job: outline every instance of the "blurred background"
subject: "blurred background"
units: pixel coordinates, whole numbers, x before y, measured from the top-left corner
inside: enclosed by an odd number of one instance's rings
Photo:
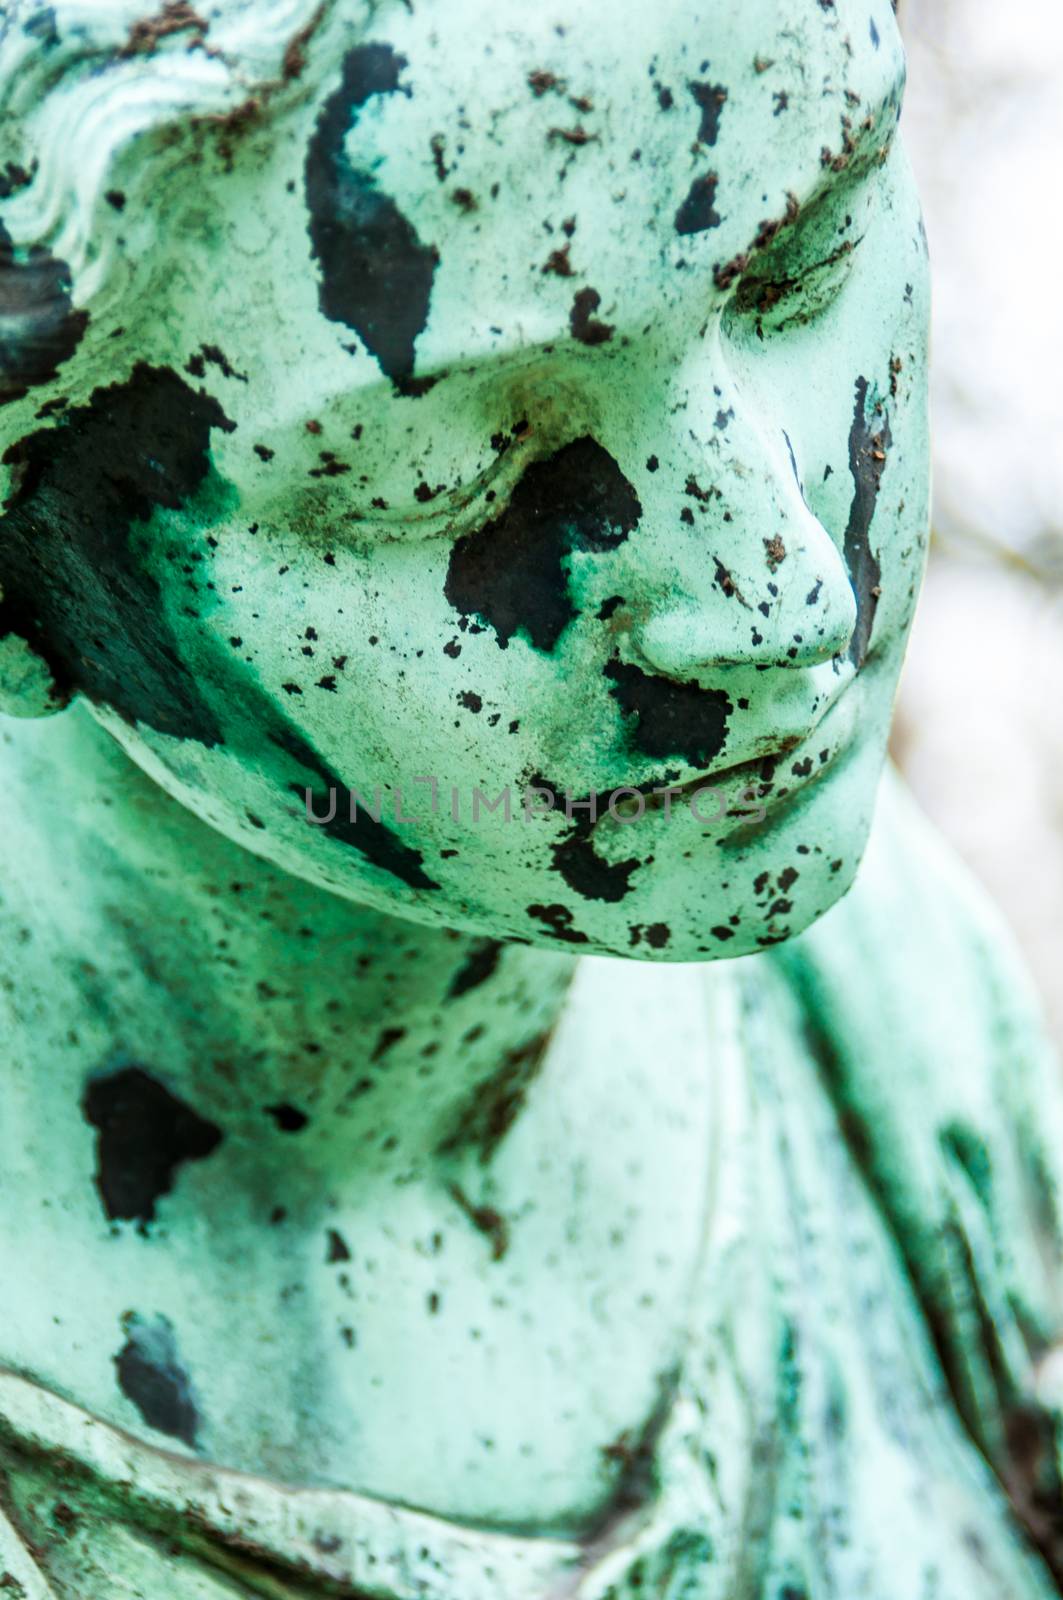
[[[1002,906],[1035,972],[1059,1047],[1063,1045],[1063,729],[1063,119],[1063,2],[1055,0],[901,0],[899,11],[910,57],[904,127],[926,214],[935,284],[933,391],[935,495],[931,560],[901,690],[893,752],[918,798]]]

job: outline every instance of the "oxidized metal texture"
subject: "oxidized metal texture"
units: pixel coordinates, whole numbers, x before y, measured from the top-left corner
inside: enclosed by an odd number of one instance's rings
[[[1060,1093],[1022,973],[993,917],[888,784],[863,867],[897,675],[922,567],[927,511],[925,239],[896,129],[904,67],[889,0],[760,0],[567,6],[223,0],[215,5],[8,4],[0,35],[0,690],[5,778],[0,1416],[0,1586],[24,1597],[372,1596],[435,1600],[1042,1597],[1059,1592]],[[724,797],[717,816],[689,803],[706,782]]]

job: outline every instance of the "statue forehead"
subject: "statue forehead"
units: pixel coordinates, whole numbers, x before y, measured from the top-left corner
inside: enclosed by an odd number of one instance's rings
[[[339,46],[316,113],[318,132],[344,124],[347,159],[393,201],[439,260],[433,289],[434,315],[418,342],[419,358],[446,363],[459,353],[474,354],[478,342],[498,353],[498,326],[521,345],[555,339],[572,320],[571,277],[586,281],[602,303],[618,301],[621,320],[696,293],[728,288],[727,265],[747,253],[764,228],[792,216],[794,205],[849,177],[890,139],[900,107],[903,60],[890,0],[706,0],[700,4],[632,0],[577,6],[438,0],[410,11],[397,6],[379,12],[357,45]]]
[[[695,71],[704,59],[738,79],[756,61],[762,71],[794,62],[813,93],[827,94],[838,88],[838,73],[851,88],[858,79],[869,93],[896,69],[898,35],[891,0],[664,0],[649,6],[642,0],[590,0],[576,6],[563,0],[530,7],[521,0],[428,0],[416,6],[391,3],[372,13],[365,33],[419,51],[426,47],[447,70],[438,87],[454,86],[477,101],[490,101],[494,90],[515,72],[520,79],[552,72],[575,97],[580,94],[580,76],[594,77],[598,88],[630,89],[641,75],[653,69]]]
[[[860,109],[866,114],[900,98],[905,64],[890,0],[666,0],[650,6],[641,0],[529,7],[520,0],[431,0],[415,8],[392,5],[375,14],[364,37],[392,47],[405,67],[395,99],[369,94],[363,120],[403,121],[410,126],[434,119],[442,135],[474,145],[482,133],[494,149],[525,136],[531,141],[523,154],[537,166],[542,131],[603,161],[659,117],[662,123],[649,147],[650,156],[696,142],[715,150],[720,163],[737,162],[744,144],[753,143],[757,164],[785,162],[799,177],[804,159],[843,150],[845,121],[851,130]],[[587,143],[575,147],[563,137],[579,128]]]

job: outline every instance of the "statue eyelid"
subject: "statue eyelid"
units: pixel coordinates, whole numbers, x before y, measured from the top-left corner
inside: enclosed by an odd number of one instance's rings
[[[738,314],[750,315],[776,329],[796,320],[809,321],[833,300],[847,281],[855,253],[864,239],[860,238],[845,241],[819,260],[798,264],[788,272],[783,260],[775,272],[750,274],[739,284],[734,301],[734,309]]]
[[[867,186],[848,186],[840,195],[834,188],[823,191],[804,213],[777,234],[765,248],[751,254],[736,283],[724,317],[739,322],[752,322],[757,337],[763,341],[766,329],[776,332],[795,322],[810,323],[832,303],[847,282],[857,251],[867,234],[853,231],[861,223],[866,223]],[[842,227],[838,226],[839,213],[845,218]]]
[[[447,538],[453,540],[498,517],[507,504],[516,481],[530,462],[524,452],[514,451],[512,461],[503,456],[492,462],[469,482],[453,485],[427,486],[427,493],[400,500],[375,500],[368,509],[360,507],[350,515],[351,526],[363,526],[371,531],[373,542],[396,542],[423,541]]]

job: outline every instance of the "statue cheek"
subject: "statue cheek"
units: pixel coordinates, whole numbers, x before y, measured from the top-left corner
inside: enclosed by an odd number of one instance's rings
[[[636,493],[610,454],[595,439],[584,437],[528,468],[499,518],[455,542],[444,587],[447,601],[465,617],[475,615],[492,628],[501,649],[518,633],[541,652],[551,653],[566,628],[577,616],[567,577],[568,557],[576,550],[604,552],[619,547],[637,525],[643,511]]]

